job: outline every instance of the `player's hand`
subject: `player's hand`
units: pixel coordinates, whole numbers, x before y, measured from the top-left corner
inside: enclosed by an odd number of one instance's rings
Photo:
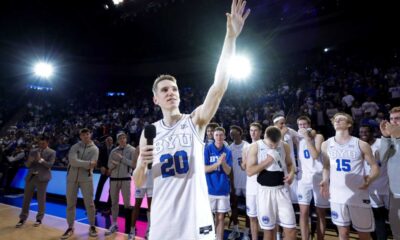
[[[107,169],[105,167],[101,167],[100,170],[100,171],[102,175],[106,175]]]
[[[294,176],[294,174],[289,174],[285,176],[284,179],[284,183],[287,183],[289,185],[293,182]]]
[[[90,168],[93,169],[97,166],[97,161],[91,161],[90,164]]]
[[[370,184],[370,177],[368,176],[364,176],[364,181],[363,185],[359,187],[359,189],[364,190],[368,189],[368,188]]]
[[[218,165],[216,166],[220,166],[223,162],[226,162],[226,153],[222,153],[218,159],[216,163]]]
[[[121,154],[117,152],[115,152],[114,155],[115,156],[117,157],[119,161],[123,159],[123,158],[122,154]]]
[[[329,184],[328,182],[323,180],[324,181],[321,181],[319,185],[320,185],[320,192],[323,197],[327,199],[328,199],[330,194],[329,191]]]
[[[400,126],[395,125],[388,123],[386,123],[386,127],[387,131],[391,137],[398,138],[400,137]]]
[[[114,160],[112,160],[112,164],[115,165],[119,165],[119,162]]]
[[[248,8],[245,12],[246,1],[240,0],[232,0],[231,11],[230,13],[226,13],[227,19],[227,36],[230,37],[234,37],[234,38],[238,37],[242,30],[245,22],[250,13],[250,11]]]
[[[140,148],[140,153],[141,163],[141,167],[147,167],[148,164],[152,164],[154,156],[153,149],[154,151],[154,146],[152,145],[145,145],[141,147]]]
[[[310,137],[309,131],[305,128],[300,128],[298,131],[298,133],[306,139],[309,139]]]
[[[390,137],[390,133],[387,127],[387,124],[389,124],[387,120],[382,120],[384,121],[381,121],[380,125],[380,129],[383,136],[386,137]]]

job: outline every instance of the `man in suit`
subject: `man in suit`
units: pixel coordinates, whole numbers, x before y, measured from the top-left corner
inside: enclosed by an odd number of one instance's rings
[[[105,143],[99,150],[99,162],[98,164],[100,168],[101,174],[100,178],[98,183],[94,201],[95,203],[96,209],[100,209],[100,199],[103,189],[105,183],[109,177],[110,173],[109,174],[108,163],[109,156],[111,152],[115,147],[113,143],[113,139],[110,135],[105,139]],[[109,211],[111,207],[111,201],[109,196],[105,209],[104,208],[104,212],[105,212]]]
[[[25,165],[29,170],[27,175],[25,179],[25,184],[23,206],[20,215],[20,221],[16,225],[17,229],[23,226],[29,214],[29,206],[35,190],[37,190],[38,211],[34,225],[36,227],[40,225],[44,216],[45,211],[46,193],[47,185],[51,178],[51,168],[55,162],[56,152],[48,147],[49,142],[49,138],[45,136],[42,136],[39,141],[39,147],[30,151],[28,159],[25,163]]]

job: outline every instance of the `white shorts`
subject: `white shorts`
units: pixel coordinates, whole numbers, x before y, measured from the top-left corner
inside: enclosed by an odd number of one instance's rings
[[[320,188],[319,184],[322,180],[322,176],[320,176],[314,175],[313,179],[310,181],[305,181],[299,180],[298,182],[297,195],[298,203],[304,205],[310,205],[312,199],[314,199],[314,203],[316,207],[321,208],[330,208],[330,204],[328,199],[324,198],[320,193]]]
[[[294,210],[291,202],[288,188],[284,186],[276,187],[272,187],[258,186],[257,203],[257,212],[259,224],[262,230],[270,230],[274,229],[277,224],[285,228],[296,228],[296,222]]]
[[[389,209],[389,195],[382,195],[373,193],[369,193],[369,196],[371,203],[370,203],[373,208],[377,208],[384,207],[387,209]]]
[[[249,217],[257,217],[257,195],[246,195],[246,212]]]
[[[290,186],[289,185],[290,197],[292,204],[297,204],[298,202],[297,196],[298,186],[298,180],[295,178],[298,176],[295,176]]]
[[[238,196],[246,196],[246,188],[235,188],[235,195]]]
[[[230,201],[229,196],[219,196],[209,195],[209,199],[211,208],[211,211],[214,213],[227,213],[227,212],[231,211]]]
[[[144,198],[145,194],[146,194],[147,197],[150,198],[152,197],[152,193],[153,189],[151,188],[137,188],[135,191],[135,198]]]
[[[331,201],[331,215],[332,221],[335,225],[340,226],[347,227],[352,223],[353,228],[357,231],[362,232],[373,232],[375,229],[375,225],[373,213],[371,207],[364,207],[350,206],[345,204],[333,203]]]

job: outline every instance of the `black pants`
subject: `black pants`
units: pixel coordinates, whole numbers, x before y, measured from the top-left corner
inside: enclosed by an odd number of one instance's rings
[[[94,204],[95,202],[96,209],[98,209],[100,204],[100,199],[103,189],[105,183],[109,177],[109,176],[101,174],[97,187],[95,197]],[[106,205],[106,208],[109,209],[111,208],[111,199],[109,195]]]
[[[388,235],[386,229],[386,225],[385,221],[387,217],[387,211],[385,207],[380,207],[378,208],[372,208],[375,220],[375,231],[371,234],[373,239],[376,240],[386,240]]]

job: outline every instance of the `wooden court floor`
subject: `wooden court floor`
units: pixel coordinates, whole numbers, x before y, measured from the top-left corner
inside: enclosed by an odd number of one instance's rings
[[[67,228],[66,220],[62,218],[50,215],[45,215],[41,226],[36,227],[32,226],[35,221],[36,212],[30,211],[29,217],[26,223],[20,228],[15,228],[15,224],[19,221],[20,208],[0,203],[0,240],[58,240]],[[98,238],[93,238],[88,236],[89,225],[78,222],[75,222],[75,226],[74,236],[69,238],[72,240],[95,239],[110,239],[120,240],[127,239],[127,234],[116,233],[108,237],[104,237],[105,229],[97,227],[98,233]],[[143,238],[135,238],[139,240]]]
[[[32,226],[35,220],[36,212],[34,211],[30,211],[29,217],[26,223],[20,228],[15,228],[15,224],[19,221],[20,208],[0,203],[0,240],[58,240],[67,228],[66,219],[46,214],[44,218],[41,226],[37,227]],[[107,237],[103,236],[106,230],[103,228],[97,227],[98,233],[98,238],[93,238],[88,236],[88,225],[80,222],[75,222],[75,229],[74,236],[68,239],[74,240],[93,239],[109,239],[120,240],[127,239],[127,234],[117,233]],[[338,239],[335,231],[328,230],[325,235],[325,240],[329,240]],[[350,239],[359,239],[355,233],[351,233]],[[299,228],[298,230],[298,239],[301,239]],[[229,218],[226,218],[226,226],[228,225]],[[244,225],[244,221],[240,221],[240,225]],[[142,240],[143,238],[136,237],[137,240]],[[226,232],[224,236],[227,236]]]

